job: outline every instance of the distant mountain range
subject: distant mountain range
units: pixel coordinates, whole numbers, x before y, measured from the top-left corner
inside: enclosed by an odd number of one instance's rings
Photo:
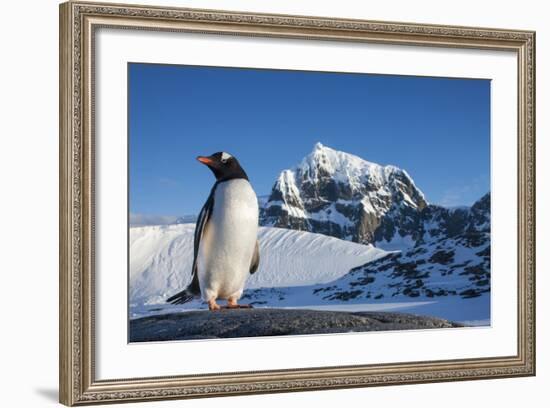
[[[488,215],[490,210],[490,197],[486,195],[469,209],[446,210],[440,207],[428,206],[422,212],[423,236],[415,242],[414,246],[397,251],[377,260],[352,269],[347,275],[329,285],[320,285],[313,290],[325,300],[347,300],[355,298],[364,299],[385,299],[403,296],[414,298],[433,298],[451,295],[456,295],[465,299],[478,297],[491,291],[491,269],[490,220]]]
[[[129,219],[129,223],[130,227],[137,227],[159,225],[171,225],[180,224],[195,223],[198,216],[194,215],[174,216],[155,215],[136,213],[130,213]]]
[[[406,171],[392,165],[384,166],[369,162],[351,154],[335,150],[317,143],[311,152],[295,167],[281,172],[268,198],[261,200],[260,223],[264,226],[272,226],[320,233],[364,244],[371,244],[389,250],[407,248],[422,244],[435,237],[454,237],[464,233],[478,235],[480,239],[490,232],[490,198],[488,193],[470,208],[450,209],[428,203],[424,195]]]
[[[459,295],[464,298],[477,297],[490,290],[490,193],[486,194],[470,207],[448,208],[428,203],[424,195],[405,170],[392,166],[384,166],[369,162],[351,154],[335,150],[317,143],[312,151],[296,167],[282,171],[274,185],[270,196],[262,201],[260,221],[261,225],[294,229],[319,233],[364,244],[370,244],[388,251],[400,251],[353,269],[345,276],[329,285],[319,285],[312,290],[325,300],[378,299],[401,295],[427,298],[450,295]]]

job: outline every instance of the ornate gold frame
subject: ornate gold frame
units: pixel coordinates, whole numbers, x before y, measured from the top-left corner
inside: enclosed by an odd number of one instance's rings
[[[282,15],[254,14],[236,12],[77,2],[60,4],[60,350],[60,401],[66,405],[182,398],[292,391],[521,376],[535,375],[535,32],[525,31],[383,22]],[[514,51],[517,55],[518,73],[518,297],[518,347],[516,355],[487,358],[388,364],[331,367],[168,377],[96,380],[94,373],[94,170],[93,67],[94,29],[107,26],[122,28],[329,40],[421,45]]]

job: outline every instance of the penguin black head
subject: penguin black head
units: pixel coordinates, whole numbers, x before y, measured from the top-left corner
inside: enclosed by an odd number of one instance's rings
[[[208,156],[198,156],[197,160],[208,166],[215,176],[218,181],[223,181],[240,178],[248,180],[247,174],[244,171],[236,158],[230,154],[225,152],[218,152]]]

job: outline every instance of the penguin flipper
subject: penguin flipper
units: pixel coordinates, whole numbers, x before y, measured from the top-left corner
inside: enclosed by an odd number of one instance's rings
[[[259,246],[259,242],[260,241],[256,240],[255,247],[251,262],[250,269],[250,273],[253,274],[256,272],[259,266],[260,261]]]
[[[167,299],[167,302],[170,302],[174,304],[181,304],[186,303],[197,297],[201,294],[197,270],[197,262],[200,242],[206,225],[211,215],[214,201],[213,198],[215,188],[217,184],[217,182],[213,187],[207,200],[201,210],[198,217],[194,234],[194,257],[192,267],[192,281],[185,289]]]

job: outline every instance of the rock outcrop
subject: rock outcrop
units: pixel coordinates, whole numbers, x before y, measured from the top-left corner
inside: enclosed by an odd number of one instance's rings
[[[224,309],[214,312],[204,310],[175,313],[145,317],[130,321],[130,342],[211,339],[246,337],[356,332],[394,330],[427,329],[462,327],[460,324],[441,319],[401,313],[379,312],[343,312],[296,309],[277,309],[259,308],[257,309]]]

